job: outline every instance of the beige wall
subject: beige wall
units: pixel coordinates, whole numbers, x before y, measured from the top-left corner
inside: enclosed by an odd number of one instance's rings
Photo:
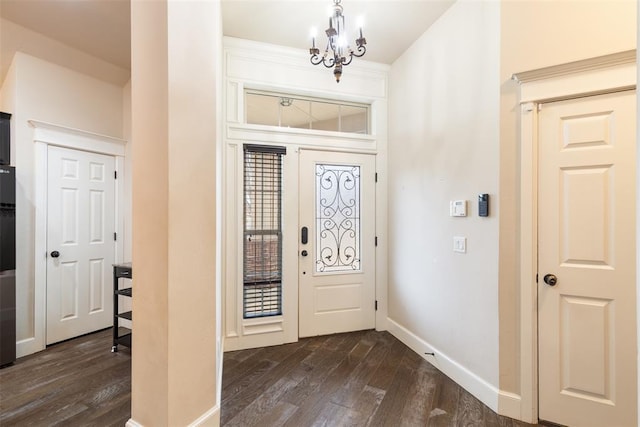
[[[36,311],[36,300],[45,298],[36,291],[34,271],[35,255],[34,251],[35,235],[34,213],[35,206],[34,179],[35,155],[32,129],[27,120],[36,120],[115,137],[121,137],[123,128],[122,107],[123,103],[122,90],[119,86],[104,82],[61,66],[19,52],[14,55],[10,70],[2,88],[2,92],[13,96],[3,101],[12,116],[12,160],[16,168],[17,190],[16,199],[18,215],[16,221],[16,257],[17,323],[18,357],[44,348],[44,332],[37,317],[45,314]]]
[[[132,80],[133,198],[133,253],[135,298],[133,304],[132,419],[141,426],[182,426],[197,422],[201,425],[216,425],[219,421],[219,374],[222,361],[218,337],[219,315],[217,308],[217,168],[219,68],[218,59],[221,55],[220,3],[215,1],[192,2],[132,2]]]
[[[429,360],[494,409],[497,405],[498,367],[498,213],[497,209],[499,144],[499,2],[457,2],[392,65],[390,76],[389,105],[389,282],[388,292],[390,321],[405,328],[437,354]],[[449,217],[449,200],[468,200],[468,217],[460,218]],[[478,193],[490,193],[492,214],[487,218],[478,217]],[[467,254],[453,253],[453,236],[467,237]]]
[[[517,220],[518,200],[519,130],[518,86],[510,78],[515,73],[636,48],[636,2],[632,0],[562,1],[523,1],[509,0],[501,2],[500,109],[500,389],[519,393],[520,346],[519,323],[519,298],[517,260]]]
[[[130,71],[119,67],[71,47],[7,20],[0,18],[0,83],[4,80],[6,74],[16,52],[22,52],[32,56],[40,58],[48,62],[74,69],[78,72],[122,87],[129,79]]]
[[[517,232],[519,142],[517,85],[510,79],[513,73],[631,49],[636,47],[636,3],[632,1],[602,1],[501,1],[499,8],[499,55],[484,23],[483,8],[491,8],[492,2],[458,2],[393,65],[390,80],[390,174],[389,233],[391,237],[389,287],[389,316],[421,339],[431,344],[501,391],[520,394],[520,343]],[[454,198],[471,199],[472,218],[452,219],[447,216],[447,201]],[[479,222],[475,215],[475,196],[480,192],[493,192],[492,212],[488,222]],[[451,254],[451,238],[454,234],[468,237],[469,254],[458,256]],[[474,119],[479,119],[485,128],[483,133],[474,129]],[[465,44],[464,54],[457,55],[457,45]],[[499,322],[486,314],[499,312]],[[472,253],[479,243],[483,254]],[[493,67],[495,80],[485,73]],[[479,336],[483,337],[482,343],[473,342]],[[492,124],[498,132],[491,134]]]
[[[132,223],[131,219],[132,215],[132,202],[131,198],[132,178],[132,152],[133,142],[131,136],[131,95],[132,91],[131,84],[131,80],[125,84],[123,91],[123,103],[122,107],[123,115],[123,138],[127,143],[125,150],[124,168],[125,168],[123,177],[125,190],[123,208],[121,213],[124,220],[124,230],[125,234],[124,249],[124,254],[123,258],[125,262],[130,262],[132,258]]]

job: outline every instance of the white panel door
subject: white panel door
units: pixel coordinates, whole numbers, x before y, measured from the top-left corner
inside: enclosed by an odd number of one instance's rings
[[[538,294],[539,342],[539,418],[564,425],[577,426],[637,426],[636,323],[635,260],[636,256],[635,193],[635,92],[623,92],[546,104],[542,107],[539,117],[539,274]]]
[[[110,156],[50,146],[48,150],[47,294],[47,344],[53,343],[111,326],[113,321],[112,279],[112,267],[115,257],[115,243],[114,239],[115,225],[115,159]]]
[[[299,168],[299,222],[301,229],[299,239],[299,336],[303,337],[375,328],[375,157],[371,155],[301,150]],[[304,244],[303,233],[307,236]],[[302,227],[306,227],[307,231],[303,232]]]

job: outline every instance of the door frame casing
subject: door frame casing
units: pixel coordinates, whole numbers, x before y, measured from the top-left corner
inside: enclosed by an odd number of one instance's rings
[[[48,147],[52,146],[113,156],[115,160],[115,171],[120,175],[115,184],[115,218],[117,234],[122,237],[114,241],[115,251],[115,263],[123,262],[124,246],[124,162],[126,141],[116,138],[29,119],[28,123],[34,128],[35,160],[34,176],[35,188],[34,208],[35,216],[34,269],[35,282],[34,291],[34,333],[32,337],[17,343],[21,354],[28,354],[43,350],[46,346],[47,239],[47,222],[48,154]]]
[[[223,227],[223,265],[225,281],[225,288],[223,293],[224,339],[225,352],[295,342],[299,339],[298,320],[299,303],[298,282],[298,264],[299,242],[297,238],[283,240],[283,260],[296,260],[295,264],[283,262],[283,282],[296,283],[295,287],[287,289],[283,304],[284,315],[252,319],[243,319],[241,311],[242,289],[241,285],[243,252],[241,241],[242,231],[242,220],[238,213],[242,212],[243,198],[237,196],[243,194],[243,185],[241,175],[243,164],[242,146],[245,139],[235,140],[230,138],[226,140],[225,159],[225,188],[223,197],[225,201]],[[374,156],[377,171],[380,154],[373,150],[362,150],[328,144],[323,148],[295,143],[295,131],[279,130],[269,131],[283,138],[272,141],[265,135],[250,142],[262,145],[277,145],[286,147],[288,153],[284,156],[283,171],[283,181],[288,182],[283,190],[283,236],[299,236],[298,199],[299,186],[298,179],[300,150],[370,155]],[[386,330],[386,322],[380,320],[386,318],[386,305],[382,305],[386,298],[386,282],[379,274],[381,244],[375,250],[375,288],[376,298],[379,302],[378,309],[375,313],[375,330]],[[384,215],[379,209],[380,188],[377,183],[374,192],[376,210],[374,220],[377,236],[383,235],[377,227]],[[371,141],[375,141],[373,137],[367,137]]]
[[[537,285],[538,247],[538,116],[539,106],[543,103],[636,89],[636,51],[632,50],[570,63],[514,74],[513,79],[520,84],[520,190],[519,213],[520,232],[519,257],[520,271],[518,284],[520,291],[520,413],[505,414],[530,423],[538,423],[538,339]]]
[[[240,349],[245,345],[241,343],[243,321],[237,305],[239,269],[238,264],[239,251],[232,240],[237,238],[236,214],[232,206],[238,206],[237,194],[238,184],[229,181],[238,165],[233,159],[242,143],[283,145],[292,150],[303,148],[370,153],[376,154],[376,169],[380,177],[376,188],[376,233],[378,237],[378,245],[376,249],[376,297],[378,301],[378,310],[376,314],[376,329],[384,331],[387,327],[387,258],[388,248],[386,207],[387,201],[386,183],[388,150],[388,75],[390,65],[362,62],[352,64],[349,69],[350,81],[349,85],[337,87],[334,80],[328,77],[324,70],[309,66],[298,50],[285,47],[228,37],[224,37],[222,108],[223,125],[222,134],[223,145],[222,166],[223,171],[222,206],[222,288],[222,345],[225,351]],[[244,97],[245,89],[370,105],[370,131],[367,135],[359,134],[247,124]]]
[[[316,165],[320,163],[356,166],[360,168],[360,217],[361,243],[362,267],[360,271],[346,272],[322,273],[316,272],[313,261],[309,267],[310,270],[306,280],[299,272],[306,269],[301,266],[299,255],[297,264],[298,282],[298,331],[300,331],[301,313],[307,307],[303,307],[303,287],[309,286],[316,291],[322,287],[316,284],[325,274],[323,286],[337,286],[345,284],[335,280],[337,276],[352,278],[347,280],[352,284],[359,282],[350,275],[353,273],[364,278],[371,277],[371,288],[373,295],[367,292],[363,292],[373,298],[368,309],[372,310],[373,328],[380,330],[377,321],[377,312],[375,308],[375,302],[377,298],[376,279],[377,256],[375,243],[376,227],[376,201],[377,185],[375,181],[377,154],[373,153],[366,153],[340,150],[319,150],[315,148],[301,147],[298,150],[298,186],[304,183],[303,174],[304,162],[301,158],[304,152],[311,157],[309,162]],[[301,190],[298,191],[298,231],[304,225],[309,225],[310,235],[308,247],[312,261],[317,255],[315,246],[318,236],[317,224],[310,224],[305,222],[304,218],[310,219],[304,214],[309,214],[315,218],[315,209],[317,186],[314,179],[307,183],[312,186],[311,209],[305,213],[302,207],[304,199],[300,196]],[[323,335],[342,332],[331,327],[327,330],[321,327],[316,329],[311,334],[298,332],[298,338],[311,336],[319,334]],[[359,156],[356,160],[351,159],[347,161],[340,154]],[[370,216],[371,210],[364,209],[370,202],[374,214]],[[322,158],[325,153],[338,158],[326,159]],[[299,251],[303,249],[298,238],[296,248]],[[363,290],[367,289],[367,281],[363,280]],[[357,329],[346,328],[350,331],[363,329],[361,324]],[[366,311],[365,304],[363,300],[363,307],[361,313]],[[318,300],[314,295],[311,299],[314,303]],[[361,318],[371,319],[368,316],[361,314]],[[367,234],[368,229],[373,232],[372,236]],[[311,171],[315,177],[315,165]],[[366,198],[373,198],[367,202],[362,202]],[[366,273],[369,268],[373,273]]]

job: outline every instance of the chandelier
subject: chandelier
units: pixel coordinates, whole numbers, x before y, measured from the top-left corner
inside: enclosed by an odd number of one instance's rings
[[[362,57],[366,52],[366,40],[362,34],[362,26],[359,26],[359,36],[356,40],[357,47],[355,51],[350,47],[347,41],[345,26],[345,19],[343,13],[343,8],[340,4],[342,0],[333,0],[333,5],[331,9],[331,14],[329,18],[329,27],[325,32],[327,36],[327,45],[322,57],[319,50],[316,46],[315,41],[315,34],[312,34],[312,46],[309,51],[311,56],[310,60],[313,65],[317,65],[321,63],[328,68],[334,68],[333,73],[336,79],[336,83],[340,81],[343,66],[349,65],[354,57]]]

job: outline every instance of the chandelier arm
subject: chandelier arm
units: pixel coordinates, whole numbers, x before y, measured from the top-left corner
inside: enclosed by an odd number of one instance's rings
[[[317,65],[323,62],[323,58],[318,55],[319,54],[315,54],[310,57],[310,61],[313,65]]]
[[[349,65],[352,62],[353,58],[353,53],[350,49],[349,52],[348,57],[343,57],[343,58],[341,62],[343,66]]]
[[[356,49],[356,50],[351,52],[352,55],[358,57],[362,57],[366,52],[366,46],[362,45],[359,45]]]
[[[327,57],[327,56],[322,58],[322,64],[327,68],[332,68],[336,63],[335,57]]]

